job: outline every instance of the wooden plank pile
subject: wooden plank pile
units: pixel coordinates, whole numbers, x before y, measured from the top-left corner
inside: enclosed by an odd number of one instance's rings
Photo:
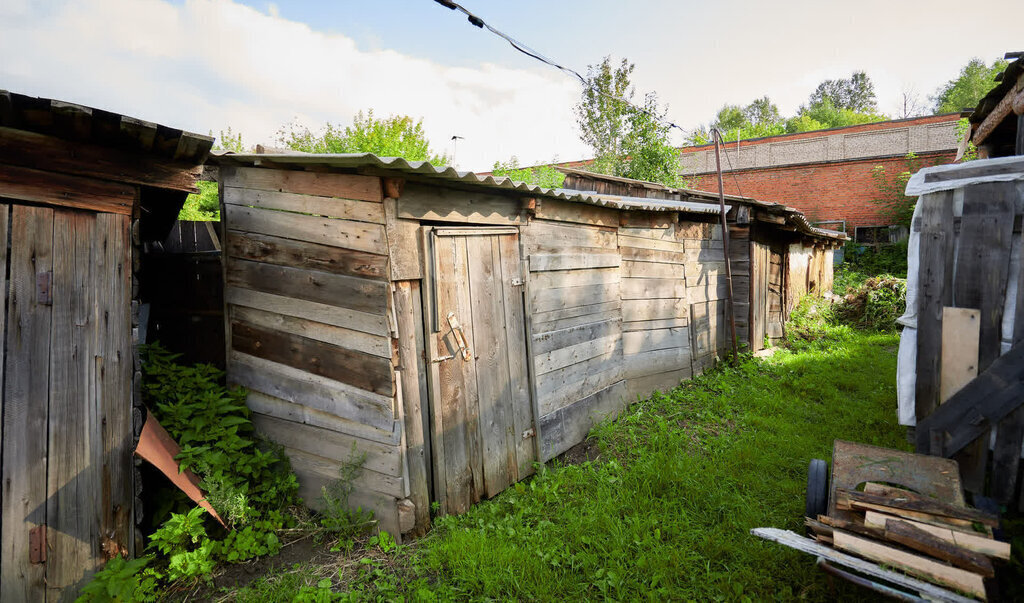
[[[910,491],[878,483],[867,483],[863,492],[838,488],[835,492],[836,510],[843,512],[804,519],[806,524],[818,542],[850,555],[856,556],[942,587],[982,600],[987,599],[984,579],[994,577],[993,560],[1004,561],[1010,559],[1010,544],[993,539],[992,527],[998,527],[998,518],[981,510],[954,505]]]

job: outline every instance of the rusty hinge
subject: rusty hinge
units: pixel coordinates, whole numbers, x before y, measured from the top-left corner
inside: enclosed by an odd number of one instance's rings
[[[535,428],[531,428],[526,430],[522,433],[522,439],[527,439],[535,436],[536,432],[535,433]]]
[[[37,303],[41,305],[52,305],[52,271],[45,272],[37,273],[36,285]]]
[[[29,533],[29,551],[30,563],[35,564],[41,564],[46,562],[47,549],[46,534],[46,525],[42,524],[31,529]]]

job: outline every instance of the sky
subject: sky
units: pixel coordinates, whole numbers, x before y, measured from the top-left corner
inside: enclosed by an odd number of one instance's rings
[[[372,108],[376,116],[409,115],[420,120],[434,148],[453,157],[458,168],[483,171],[515,155],[523,165],[592,156],[579,137],[573,109],[582,88],[577,80],[520,53],[503,40],[470,24],[464,16],[431,0],[299,0],[272,2],[240,0],[0,0],[0,89],[83,104],[203,134],[228,130],[242,134],[244,144],[278,145],[278,131],[292,123],[316,130],[328,122],[348,126],[356,112]],[[828,1],[610,1],[464,0],[460,3],[496,28],[562,64],[582,72],[606,56],[633,61],[637,99],[654,90],[673,121],[688,130],[711,121],[722,104],[744,104],[767,94],[785,115],[792,115],[822,80],[849,77],[854,70],[865,70],[874,83],[880,111],[897,116],[903,91],[918,95],[922,105],[973,56],[990,62],[1007,51],[1024,50],[1019,24],[1024,21],[1024,1],[987,0],[983,19],[962,2],[890,0]]]

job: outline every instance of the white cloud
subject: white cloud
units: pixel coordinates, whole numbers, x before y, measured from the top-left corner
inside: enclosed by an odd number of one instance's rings
[[[484,170],[516,153],[525,162],[584,156],[588,151],[577,139],[571,108],[578,96],[577,84],[557,73],[505,68],[487,63],[473,68],[446,66],[389,50],[362,51],[348,36],[319,32],[304,24],[282,19],[271,3],[267,14],[226,0],[188,0],[182,7],[163,1],[71,0],[51,9],[17,4],[0,24],[0,86],[18,92],[77,102],[203,133],[228,128],[243,134],[247,143],[272,142],[277,129],[294,118],[315,128],[327,121],[348,124],[357,110],[371,108],[379,115],[405,114],[424,119],[424,128],[437,149],[451,151],[450,136],[460,135],[457,161],[461,168]]]

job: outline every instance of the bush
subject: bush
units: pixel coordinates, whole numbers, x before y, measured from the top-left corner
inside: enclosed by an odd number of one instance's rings
[[[900,278],[906,278],[907,272],[907,262],[908,242],[905,240],[897,243],[884,245],[874,248],[853,243],[847,243],[844,250],[844,266],[854,272],[864,273],[869,276],[890,275]]]
[[[897,328],[896,320],[904,313],[906,302],[906,281],[888,274],[869,278],[861,285],[845,295],[835,308],[835,316],[839,321],[862,329],[886,331]]]

